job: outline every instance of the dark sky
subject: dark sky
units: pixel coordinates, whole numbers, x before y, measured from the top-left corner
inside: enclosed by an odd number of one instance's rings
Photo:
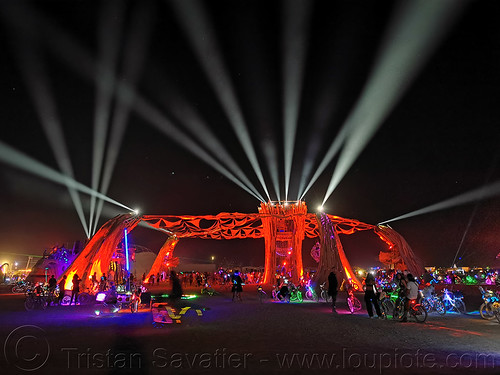
[[[149,2],[116,2],[126,6],[111,8],[111,18],[99,22],[107,8],[98,0],[26,2],[5,0],[1,4],[0,109],[1,141],[58,170],[56,159],[44,133],[20,65],[22,53],[30,50],[44,63],[45,75],[62,125],[76,180],[90,187],[91,181],[96,84],[80,72],[89,72],[84,59],[73,53],[82,48],[93,61],[101,56],[98,41],[113,34],[112,25],[118,21],[116,73],[180,130],[194,138],[186,129],[178,101],[185,101],[208,125],[263,196],[262,189],[220,103],[217,92],[210,83],[169,1]],[[500,3],[493,1],[476,1],[469,4],[412,82],[325,205],[328,213],[375,224],[499,180],[500,108],[500,30],[497,25]],[[295,200],[302,166],[312,150],[316,151],[315,166],[319,163],[363,91],[390,20],[399,3],[390,1],[312,1],[302,88],[290,192]],[[131,111],[107,196],[147,214],[216,214],[220,212],[256,212],[259,201],[154,127],[136,111]],[[290,1],[204,1],[204,6],[216,37],[220,53],[232,83],[270,192],[273,190],[263,149],[270,146],[279,156],[281,187],[283,192],[283,14]],[[0,219],[0,252],[41,253],[44,248],[86,237],[66,189],[0,162],[0,190],[3,212]],[[500,201],[498,197],[391,223],[427,265],[450,265],[467,229],[460,253],[463,265],[492,265],[500,247]],[[263,240],[219,241],[183,240],[178,246],[178,255],[200,259],[230,257],[254,264],[263,263]],[[346,251],[354,264],[374,265],[380,244],[367,234],[345,238]],[[336,163],[336,157],[305,197],[311,213],[321,203]],[[135,242],[155,248],[165,239],[156,232],[140,229],[133,233]],[[134,20],[141,14],[138,30],[145,35],[131,55],[126,53],[134,34]],[[130,61],[139,61],[136,84],[122,77]],[[108,204],[99,224],[124,210]],[[312,264],[308,254],[313,241],[304,241],[305,263]],[[71,38],[70,49],[58,43],[60,38]],[[116,96],[110,106],[112,119],[116,114]],[[83,204],[88,216],[89,198],[82,195]],[[99,74],[90,68],[91,77]]]

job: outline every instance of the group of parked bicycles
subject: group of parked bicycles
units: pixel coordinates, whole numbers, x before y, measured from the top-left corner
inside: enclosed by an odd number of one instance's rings
[[[331,302],[331,298],[328,294],[326,282],[321,284],[319,293],[316,292],[309,282],[304,288],[304,292],[301,291],[299,287],[291,283],[279,286],[274,285],[271,293],[273,301],[288,302],[286,303],[295,302],[301,303],[304,299],[318,302],[322,301],[327,302]],[[347,302],[348,307],[351,313],[361,310],[362,306],[358,298],[355,297],[354,292],[352,288],[347,288],[348,295]],[[261,284],[257,288],[260,302],[265,301],[268,297]]]
[[[12,286],[12,293],[17,294],[24,294],[25,298],[24,305],[26,310],[30,311],[35,309],[39,309],[44,310],[49,306],[53,304],[57,304],[59,295],[59,288],[54,289],[50,289],[45,285],[41,283],[32,283],[24,281],[20,281]]]
[[[381,292],[379,301],[383,319],[403,320],[405,313],[405,304],[406,300],[405,295],[396,290],[390,289],[386,289]],[[410,300],[408,306],[407,312],[409,317],[414,319],[417,323],[422,323],[426,321],[429,311],[422,302],[418,300]]]
[[[26,297],[24,303],[25,309],[29,311],[36,309],[44,310],[49,306],[58,304],[59,298],[59,289],[50,289],[43,285],[39,284],[26,288],[24,292]]]
[[[96,306],[96,315],[100,315],[97,311],[105,311],[107,306],[109,310],[115,312],[124,308],[130,308],[131,312],[136,312],[140,303],[140,295],[134,286],[133,291],[127,291],[120,285],[115,291],[109,290],[104,292],[99,291],[97,287],[93,286],[88,287],[77,295],[74,304],[85,305],[94,303]],[[25,297],[24,305],[26,310],[43,310],[52,305],[69,305],[71,302],[71,296],[67,294],[60,298],[60,294],[59,285],[54,288],[49,288],[47,284],[39,283],[34,284],[27,282],[18,282],[12,288],[12,292],[18,294],[23,293]]]
[[[289,303],[294,302],[303,303],[303,294],[298,286],[292,283],[288,283],[288,285],[274,286],[272,290],[272,298],[276,301],[280,301]]]
[[[453,312],[466,314],[466,308],[462,293],[458,291],[451,292],[447,288],[443,289],[440,295],[436,294],[433,286],[429,286],[420,291],[419,299],[410,301],[410,305],[408,311],[409,315],[414,318],[417,322],[424,322],[428,314],[434,311],[441,315],[445,315],[448,312]],[[396,290],[388,289],[383,291],[380,296],[380,301],[381,309],[385,317],[391,317],[398,320],[404,311],[404,296]]]
[[[296,302],[300,303],[303,302],[303,294],[297,286],[292,283],[288,283],[287,285],[283,285],[279,286],[275,285],[271,292],[271,298],[275,301],[290,303],[291,302]],[[264,302],[269,297],[262,287],[262,285],[258,285],[257,290],[260,302]]]

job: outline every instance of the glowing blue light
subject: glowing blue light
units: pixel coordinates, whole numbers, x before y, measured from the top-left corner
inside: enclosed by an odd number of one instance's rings
[[[127,234],[127,230],[125,227],[124,232],[124,237],[125,249],[126,265],[126,269],[128,273],[129,271],[129,254],[128,241]]]

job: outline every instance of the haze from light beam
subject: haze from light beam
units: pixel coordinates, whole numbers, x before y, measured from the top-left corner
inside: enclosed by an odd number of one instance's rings
[[[90,196],[95,196],[115,205],[122,207],[129,211],[133,211],[133,209],[94,190],[82,184],[67,176],[62,174],[38,161],[19,151],[1,141],[0,142],[0,161],[1,161],[13,167],[23,170],[32,174],[59,184],[66,185]]]
[[[173,0],[169,2],[175,11],[204,70],[209,81],[213,86],[218,98],[241,145],[257,176],[257,177],[269,200],[271,200],[251,139],[245,120],[238,102],[234,88],[222,58],[215,35],[202,4],[194,1]]]
[[[458,206],[500,195],[500,181],[498,181],[459,195],[451,198],[411,212],[379,223],[379,224],[383,224],[412,217]]]
[[[323,201],[324,204],[381,125],[392,109],[400,99],[423,65],[449,30],[465,5],[465,1],[438,1],[416,0],[411,2],[404,2],[398,12],[394,16],[383,43],[380,54],[372,74],[357,104],[345,123],[345,127],[350,129]]]

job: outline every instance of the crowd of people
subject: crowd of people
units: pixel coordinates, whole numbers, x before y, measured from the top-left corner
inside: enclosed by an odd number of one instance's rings
[[[254,270],[247,272],[220,269],[216,272],[162,272],[151,276],[146,281],[146,274],[142,274],[142,279],[136,279],[132,273],[129,278],[121,278],[117,284],[116,279],[117,274],[102,275],[98,278],[96,272],[91,277],[90,289],[93,293],[115,291],[119,288],[130,291],[130,286],[136,284],[135,289],[139,286],[144,285],[149,287],[157,285],[164,288],[174,300],[182,298],[184,287],[201,287],[213,285],[230,285],[233,301],[242,301],[241,293],[245,284],[260,284],[263,278],[263,272]],[[407,321],[406,315],[410,302],[418,298],[420,289],[433,284],[442,283],[459,283],[465,280],[449,270],[444,276],[426,270],[419,277],[415,277],[410,273],[393,270],[379,269],[373,272],[368,272],[362,280],[366,310],[370,319],[376,316],[382,317],[379,301],[381,291],[389,289],[396,290],[398,294],[405,302],[405,313],[403,321]],[[328,276],[327,292],[332,301],[332,311],[336,314],[336,302],[339,289],[349,290],[354,288],[354,283],[338,283],[344,278],[338,278],[333,269]],[[275,287],[279,295],[285,296],[290,294],[290,282],[286,275],[276,274]],[[77,304],[80,291],[81,278],[76,274],[72,276],[70,304]],[[61,290],[67,289],[66,275],[58,283],[54,275],[48,281],[47,287],[50,293],[54,293],[57,287]],[[317,286],[314,282],[314,273],[306,273],[294,287],[303,290],[312,285]],[[482,282],[499,280],[498,273],[491,271],[481,278]],[[58,302],[60,305],[65,293],[59,293]]]
[[[201,287],[206,284],[213,285],[225,285],[233,283],[233,276],[236,271],[242,280],[242,284],[260,284],[263,280],[263,272],[252,270],[248,272],[240,272],[237,270],[230,270],[220,269],[216,272],[202,272],[198,271],[182,272],[178,272],[177,275],[181,284],[186,287]],[[151,285],[156,285],[171,282],[171,276],[165,272],[159,272],[148,277],[145,273],[142,276],[142,282]]]
[[[380,295],[383,289],[388,289],[395,290],[404,301],[404,310],[402,322],[406,322],[410,304],[419,298],[419,285],[432,283],[434,277],[426,271],[419,280],[410,273],[405,273],[398,271],[382,271],[376,276],[372,273],[367,273],[363,281],[364,301],[369,318],[374,318],[374,309],[378,318],[383,319],[380,304]],[[338,290],[338,282],[336,274],[332,270],[328,277],[328,294],[332,300],[332,312],[336,313],[336,301]],[[347,292],[354,289],[349,282],[345,288]]]

